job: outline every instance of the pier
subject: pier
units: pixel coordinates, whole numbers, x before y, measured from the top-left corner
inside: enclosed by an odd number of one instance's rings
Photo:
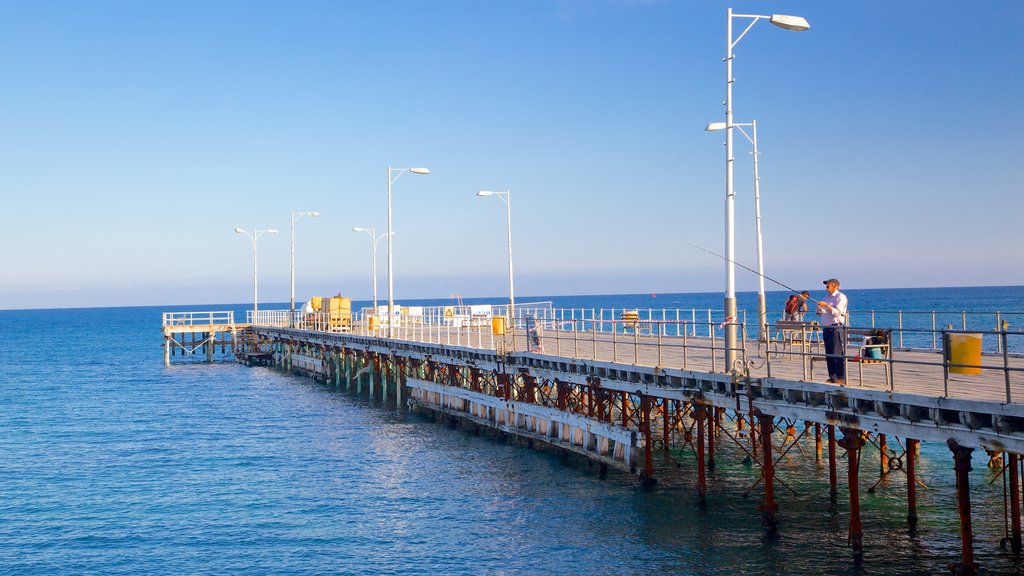
[[[906,520],[912,529],[918,520],[917,493],[923,484],[915,466],[921,441],[946,445],[957,480],[957,501],[948,503],[961,514],[962,555],[956,573],[975,574],[969,476],[972,460],[1002,469],[1006,486],[1004,511],[984,510],[982,514],[1003,514],[1007,530],[1004,543],[1015,555],[1021,552],[1020,476],[1024,441],[1024,360],[1019,352],[1024,333],[993,329],[980,333],[963,330],[908,330],[906,347],[903,331],[873,326],[851,327],[845,359],[848,377],[845,387],[827,383],[815,326],[766,325],[763,340],[747,337],[747,325],[736,325],[740,340],[734,365],[727,368],[722,323],[694,320],[669,311],[566,311],[518,306],[512,322],[500,307],[481,319],[453,306],[419,310],[392,322],[392,338],[387,338],[386,322],[366,311],[354,314],[351,324],[330,329],[325,319],[281,311],[260,311],[245,328],[234,324],[232,342],[247,343],[238,358],[248,364],[256,357],[282,369],[310,376],[401,409],[409,408],[476,429],[485,429],[585,457],[600,466],[635,474],[643,485],[656,486],[655,461],[672,453],[690,454],[696,464],[695,490],[703,496],[709,490],[707,476],[724,444],[742,450],[758,472],[761,497],[756,512],[768,533],[775,532],[785,511],[776,494],[788,488],[777,464],[804,443],[814,447],[808,452],[828,461],[830,503],[843,498],[849,502],[848,540],[855,558],[864,552],[859,497],[864,486],[873,491],[882,478],[906,480]],[[962,335],[977,339],[976,357],[951,354],[950,344]],[[861,453],[869,442],[878,449],[878,466],[862,463]],[[853,337],[860,333],[884,337],[884,344]],[[202,334],[216,332],[209,325],[195,324]]]

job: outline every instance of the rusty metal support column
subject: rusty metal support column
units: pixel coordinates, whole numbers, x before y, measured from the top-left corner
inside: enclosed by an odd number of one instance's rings
[[[664,398],[662,402],[663,432],[662,430],[663,451],[668,452],[670,447],[670,423],[671,419],[670,410],[670,399]]]
[[[524,373],[522,374],[525,396],[525,401],[529,403],[536,404],[536,378],[528,374]]]
[[[644,436],[644,470],[641,476],[641,482],[646,486],[651,486],[656,484],[653,474],[652,438],[650,422],[651,414],[651,403],[650,398],[646,395],[641,395],[641,429]]]
[[[907,518],[911,529],[915,529],[918,519],[917,513],[916,460],[916,456],[917,446],[920,441],[915,439],[908,439],[906,446],[906,462],[907,484],[908,512]]]
[[[498,379],[499,385],[503,392],[503,396],[506,401],[511,400],[512,396],[512,379],[508,373],[503,372],[498,374]]]
[[[396,367],[393,378],[395,383],[395,399],[396,403],[395,406],[397,410],[401,410],[402,406],[402,389],[406,375],[406,361],[404,357],[402,358],[396,358],[395,368]]]
[[[376,353],[372,353],[371,360],[371,369],[368,375],[369,377],[368,386],[368,397],[371,402],[374,398],[375,392],[375,384],[377,376],[381,371],[380,355]]]
[[[624,391],[621,394],[621,408],[622,426],[628,428],[629,426],[629,419],[628,410],[630,402],[629,401],[629,394]],[[639,424],[639,420],[642,419],[642,414],[640,418],[637,419]]]
[[[480,369],[475,367],[470,367],[470,390],[476,392],[480,392]]]
[[[693,410],[696,421],[697,436],[696,441],[697,465],[698,465],[696,490],[699,496],[703,498],[707,493],[705,466],[705,439],[704,428],[706,416],[706,409],[702,406],[694,405]]]
[[[814,423],[814,435],[815,445],[816,461],[820,461],[822,454],[822,448],[821,427],[820,423]]]
[[[1019,459],[1018,455],[1014,453],[1008,453],[1009,458],[1010,478],[1009,480],[1011,521],[1010,526],[1010,546],[1014,554],[1020,554],[1022,550],[1021,525],[1020,475]]]
[[[953,439],[948,439],[947,445],[953,454],[955,468],[958,509],[961,525],[962,555],[960,564],[954,563],[949,566],[951,573],[961,576],[973,576],[977,573],[978,565],[974,562],[973,553],[973,534],[971,518],[971,508],[969,478],[969,473],[971,469],[971,457],[974,449],[961,446]]]
[[[776,514],[778,506],[775,501],[774,492],[774,465],[772,449],[772,434],[774,427],[774,416],[763,414],[759,416],[760,422],[760,432],[762,448],[763,472],[765,491],[765,501],[761,508],[762,523],[767,533],[772,534],[777,533],[777,521]]]
[[[383,355],[380,374],[381,394],[381,405],[386,406],[387,402],[389,377],[393,375],[393,366],[392,364],[393,358]]]
[[[837,477],[836,446],[837,442],[836,437],[836,427],[832,424],[827,425],[828,441],[829,467],[830,497],[830,502],[834,504],[837,503],[837,496],[838,492],[837,485]]]
[[[859,468],[860,452],[865,443],[864,433],[859,430],[844,427],[840,429],[844,437],[837,443],[847,451],[848,463],[848,484],[850,503],[850,514],[848,543],[853,549],[855,557],[860,557],[863,552],[863,537],[860,513],[859,486]]]
[[[887,447],[887,439],[885,434],[879,434],[878,437],[879,441],[880,463],[880,472],[879,470],[880,477],[884,476],[888,470],[889,458]]]
[[[715,470],[715,444],[717,412],[717,407],[710,407],[710,417],[706,418],[708,427],[707,451],[708,455],[707,462],[707,466],[708,470]]]

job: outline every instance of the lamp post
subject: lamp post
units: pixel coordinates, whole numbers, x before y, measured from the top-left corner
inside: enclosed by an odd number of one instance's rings
[[[752,144],[754,188],[755,230],[759,285],[758,294],[758,316],[759,320],[758,335],[759,341],[766,341],[766,334],[767,316],[764,277],[763,245],[762,236],[759,185],[758,159],[759,153],[757,138],[757,120],[747,123],[739,123],[733,124],[747,139]],[[705,131],[718,131],[726,128],[726,124],[721,121],[707,124]],[[747,134],[743,127],[751,127],[751,134]]]
[[[513,271],[512,248],[511,222],[510,213],[510,190],[501,192],[482,190],[476,194],[481,197],[495,196],[502,200],[506,206],[507,233],[508,255],[509,291],[509,295],[508,318],[510,327],[514,328],[514,292]]]
[[[295,302],[295,226],[298,220],[305,216],[318,217],[320,213],[315,211],[299,212],[292,211],[291,214],[291,255],[290,278],[290,305],[289,314],[290,320],[294,318]]]
[[[410,172],[416,174],[425,175],[430,174],[429,169],[420,167],[408,168],[393,168],[388,166],[388,175],[387,232],[388,243],[387,244],[388,248],[387,252],[388,258],[388,316],[387,320],[388,328],[387,332],[388,338],[392,338],[393,330],[394,308],[393,285],[393,242],[392,219],[392,186],[404,172]]]
[[[253,251],[253,290],[254,294],[253,298],[254,302],[253,319],[255,322],[258,309],[258,283],[257,278],[258,268],[257,241],[264,233],[273,234],[279,233],[276,229],[254,229],[252,234],[245,230],[236,227],[233,231],[237,234],[243,234],[251,239]]]
[[[353,227],[352,232],[362,232],[366,233],[370,236],[372,244],[372,266],[373,306],[374,314],[377,314],[378,301],[377,300],[377,274],[376,265],[377,259],[376,254],[377,246],[380,240],[386,236],[384,233],[377,237],[375,227],[366,228],[362,227]]]
[[[734,371],[737,358],[735,279],[735,270],[734,231],[733,148],[732,69],[733,49],[748,31],[761,19],[767,19],[776,26],[790,31],[804,31],[810,28],[806,20],[800,16],[778,15],[765,16],[759,15],[735,14],[730,7],[727,12],[726,99],[726,116],[725,120],[726,138],[726,186],[725,209],[725,271],[726,289],[724,301],[725,329],[725,356],[727,371]],[[733,40],[733,20],[736,18],[750,19],[750,24]]]

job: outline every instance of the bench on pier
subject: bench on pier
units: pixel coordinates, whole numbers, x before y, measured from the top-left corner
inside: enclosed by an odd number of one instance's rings
[[[815,321],[808,322],[780,320],[775,323],[776,333],[776,346],[781,343],[783,351],[791,352],[794,346],[799,346],[802,350],[806,350],[805,346],[819,347],[821,343],[821,335],[819,322]]]
[[[854,363],[858,366],[859,385],[863,385],[863,365],[868,364],[882,364],[884,369],[886,382],[890,382],[890,369],[892,348],[891,343],[892,329],[886,328],[845,328],[847,350],[852,345],[858,346],[858,353],[852,356],[847,355],[847,364]],[[814,364],[818,362],[826,363],[826,356],[812,356],[810,364],[810,375],[813,381]],[[853,340],[860,340],[858,343]]]

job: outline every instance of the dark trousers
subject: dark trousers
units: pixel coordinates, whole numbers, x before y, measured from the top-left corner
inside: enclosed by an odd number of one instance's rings
[[[845,361],[845,332],[842,326],[828,326],[823,328],[822,332],[826,356],[826,362],[829,375],[833,380],[841,379],[846,380]]]

